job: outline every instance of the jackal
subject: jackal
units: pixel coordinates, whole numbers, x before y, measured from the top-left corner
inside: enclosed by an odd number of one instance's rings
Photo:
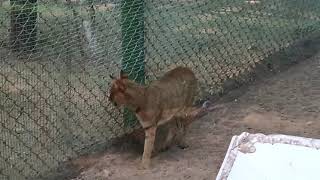
[[[189,124],[195,119],[205,114],[209,111],[213,110],[213,108],[209,108],[207,104],[205,104],[201,107],[194,107],[193,105],[197,92],[197,80],[195,75],[192,70],[186,67],[177,67],[169,71],[161,78],[147,85],[141,85],[129,79],[127,75],[121,70],[119,78],[113,78],[109,96],[109,100],[117,106],[124,106],[134,112],[142,127],[144,132],[144,138],[139,138],[144,140],[144,150],[142,158],[142,168],[149,168],[152,154],[157,151],[165,149],[173,143],[177,143],[181,147],[186,147],[185,136],[186,130]],[[155,147],[156,134],[159,135],[157,132],[157,128],[163,132],[162,136],[156,139],[162,142],[157,142]]]

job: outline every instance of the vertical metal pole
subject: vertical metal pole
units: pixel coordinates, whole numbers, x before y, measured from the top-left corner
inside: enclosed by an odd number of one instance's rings
[[[128,74],[130,79],[132,79],[139,83],[145,83],[144,58],[145,57],[144,50],[144,11],[145,7],[144,0],[121,0],[121,21],[122,43],[122,70]],[[125,126],[133,126],[137,122],[134,114],[127,109],[126,108],[124,112]]]
[[[12,50],[17,51],[31,53],[35,50],[35,48],[37,41],[37,22],[38,12],[37,8],[38,3],[37,0],[10,0],[11,8],[11,21],[10,38]]]

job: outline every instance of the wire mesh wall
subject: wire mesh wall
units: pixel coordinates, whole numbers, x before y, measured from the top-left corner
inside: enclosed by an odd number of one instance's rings
[[[74,0],[0,0],[0,115],[1,119],[0,140],[0,179],[26,179],[37,176],[41,177],[43,173],[51,170],[70,157],[75,157],[85,150],[107,142],[112,138],[120,136],[131,129],[126,126],[121,112],[109,104],[106,97],[110,81],[109,74],[118,74],[121,68],[130,73],[131,77],[142,83],[146,74],[146,83],[155,79],[174,66],[183,65],[192,68],[196,73],[201,84],[201,89],[210,94],[215,94],[222,90],[222,83],[229,78],[236,77],[250,70],[271,55],[295,43],[320,32],[320,0],[215,0]]]

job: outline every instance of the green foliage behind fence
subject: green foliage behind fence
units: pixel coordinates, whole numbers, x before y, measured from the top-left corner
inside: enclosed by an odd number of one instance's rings
[[[118,75],[121,68],[130,73],[130,77],[142,83],[146,74],[146,83],[157,78],[170,69],[178,65],[188,66],[196,72],[201,84],[201,97],[205,94],[215,94],[223,91],[222,84],[228,79],[237,77],[254,69],[257,64],[264,62],[267,58],[297,42],[303,41],[319,33],[320,25],[320,1],[315,0],[183,0],[53,0],[13,0],[9,1],[0,1],[0,103],[0,179],[26,179],[32,177],[43,177],[44,173],[57,167],[59,163],[93,149],[99,145],[107,144],[111,138],[118,137],[131,130],[132,126],[127,126],[120,111],[114,108],[106,99],[110,81],[109,74]]]

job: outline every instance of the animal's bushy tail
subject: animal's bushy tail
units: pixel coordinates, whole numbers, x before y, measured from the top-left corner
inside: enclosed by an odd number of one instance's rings
[[[184,119],[184,123],[188,125],[197,120],[203,117],[209,113],[220,109],[225,107],[222,105],[215,105],[210,101],[205,101],[202,105],[201,107],[197,107],[191,108],[188,110],[182,113],[177,115],[176,117]]]

